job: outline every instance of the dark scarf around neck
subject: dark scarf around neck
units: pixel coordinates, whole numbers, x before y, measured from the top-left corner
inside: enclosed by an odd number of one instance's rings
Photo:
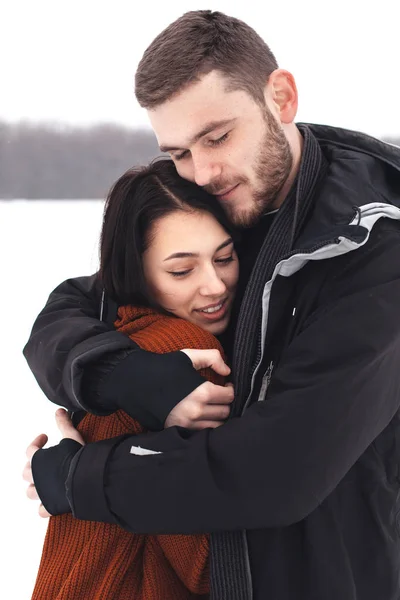
[[[262,296],[265,284],[271,277],[278,262],[293,251],[294,245],[312,210],[318,185],[326,173],[327,162],[316,139],[307,126],[298,126],[304,139],[303,152],[299,171],[294,188],[288,195],[276,215],[258,255],[247,286],[240,309],[235,336],[233,352],[233,372],[235,391],[235,399],[230,416],[240,416],[250,387],[251,377],[256,362],[260,355],[260,338],[262,311]],[[242,531],[217,532],[211,535],[211,600],[252,600],[252,591],[250,568],[248,561],[246,533]],[[259,343],[254,344],[255,338]]]

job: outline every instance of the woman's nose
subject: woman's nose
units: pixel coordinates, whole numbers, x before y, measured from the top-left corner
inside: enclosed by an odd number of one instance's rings
[[[221,296],[226,290],[226,286],[224,282],[214,269],[212,269],[206,273],[203,279],[202,284],[200,289],[200,293],[205,296]]]

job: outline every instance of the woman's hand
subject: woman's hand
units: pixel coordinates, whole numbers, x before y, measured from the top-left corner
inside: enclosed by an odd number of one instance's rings
[[[165,422],[165,428],[173,426],[180,426],[189,429],[215,428],[223,424],[230,414],[230,406],[234,398],[234,390],[231,382],[222,387],[206,381],[177,404],[169,414]],[[181,350],[191,359],[194,369],[211,368],[217,373],[223,376],[229,375],[230,369],[223,360],[219,351],[215,349],[205,350],[185,349]]]
[[[44,434],[40,434],[31,442],[26,451],[26,455],[28,459],[23,471],[23,479],[28,482],[27,497],[33,500],[40,500],[33,477],[32,470],[32,460],[37,451],[43,449],[49,438]],[[67,412],[63,409],[58,409],[56,413],[56,422],[63,439],[71,439],[84,446],[84,440],[80,434],[73,425]],[[39,516],[46,518],[52,516],[40,502],[39,511]]]
[[[194,368],[198,370],[205,368],[211,368],[217,373],[223,376],[227,376],[230,374],[231,370],[228,365],[224,361],[220,352],[216,349],[185,349],[180,350],[187,355],[191,361]]]

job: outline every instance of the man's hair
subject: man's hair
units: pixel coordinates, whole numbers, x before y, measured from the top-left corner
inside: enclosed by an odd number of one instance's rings
[[[157,36],[144,53],[137,70],[135,81],[135,92],[139,104],[146,109],[152,109],[172,98],[174,95],[212,71],[217,70],[227,78],[227,87],[228,91],[239,90],[246,90],[259,104],[264,105],[264,89],[270,75],[278,66],[276,59],[266,43],[252,28],[242,21],[219,12],[213,12],[208,10],[186,12]]]

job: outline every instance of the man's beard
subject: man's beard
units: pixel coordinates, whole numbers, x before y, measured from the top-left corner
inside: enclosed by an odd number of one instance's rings
[[[242,210],[234,203],[226,202],[221,203],[223,208],[231,222],[238,227],[247,228],[254,226],[265,213],[278,207],[276,203],[279,194],[290,174],[293,163],[293,157],[290,146],[283,131],[267,107],[265,107],[264,117],[265,127],[265,134],[260,144],[257,160],[254,170],[259,187],[252,190],[252,202],[251,207],[247,207]],[[231,185],[244,184],[251,191],[251,182],[246,178],[242,177],[233,182],[223,181],[214,182],[205,188],[210,194],[217,194],[219,190],[227,189]]]

